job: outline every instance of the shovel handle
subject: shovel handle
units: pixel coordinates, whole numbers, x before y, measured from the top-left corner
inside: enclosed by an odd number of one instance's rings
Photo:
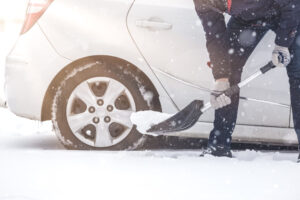
[[[270,62],[266,65],[265,66],[260,68],[260,70],[262,73],[263,74],[264,74],[270,70],[276,67],[273,63],[272,61]]]
[[[234,85],[232,86],[224,92],[222,93],[229,97],[231,97],[235,94],[239,93],[240,89],[238,85]]]
[[[264,74],[272,69],[276,67],[272,62],[269,62],[269,63],[262,67],[254,74],[249,77],[243,81],[236,85],[231,86],[231,87],[222,93],[218,94],[217,96],[224,94],[229,97],[231,97],[235,94],[236,94],[241,90],[239,89],[243,87],[246,85],[250,82],[258,77],[263,74]],[[211,108],[211,103],[209,102],[205,104],[201,110],[202,112],[203,113]]]
[[[261,67],[259,71],[254,74],[243,81],[236,85],[231,86],[231,87],[222,93],[220,95],[224,94],[229,97],[231,97],[235,94],[239,93],[240,89],[241,88],[250,82],[255,79],[259,76],[266,73],[267,72],[276,67],[272,62],[269,62],[269,63],[262,67]]]

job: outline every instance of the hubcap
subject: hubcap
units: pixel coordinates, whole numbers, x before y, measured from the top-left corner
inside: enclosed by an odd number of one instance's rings
[[[66,113],[69,126],[74,134],[81,142],[94,147],[107,147],[115,145],[125,139],[133,128],[133,124],[130,120],[130,115],[136,111],[135,103],[133,97],[128,89],[120,82],[110,78],[102,77],[98,77],[96,78],[92,78],[85,81],[80,84],[73,90],[67,103]]]

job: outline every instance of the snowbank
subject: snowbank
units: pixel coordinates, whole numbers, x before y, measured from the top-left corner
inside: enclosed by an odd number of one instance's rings
[[[299,187],[300,173],[300,164],[295,163],[297,152],[274,152],[238,151],[234,152],[235,159],[209,157],[199,158],[199,150],[159,150],[137,151],[122,151],[118,152],[108,151],[75,151],[65,150],[59,143],[51,129],[51,123],[42,124],[17,117],[5,110],[0,108],[0,118],[3,122],[0,127],[0,200],[64,200],[68,199],[79,200],[85,199],[92,200],[104,199],[157,200],[179,200],[186,199],[209,200],[278,200],[287,199],[294,200],[299,199],[300,193]]]

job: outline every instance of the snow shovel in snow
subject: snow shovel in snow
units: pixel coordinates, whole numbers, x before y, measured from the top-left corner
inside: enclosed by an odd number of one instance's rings
[[[211,103],[209,102],[204,105],[203,101],[201,100],[195,100],[192,102],[187,106],[176,114],[162,122],[158,124],[151,126],[152,127],[146,131],[149,133],[154,133],[157,135],[162,135],[166,133],[183,131],[191,127],[197,122],[199,118],[203,113],[211,108]],[[239,92],[241,88],[248,84],[250,82],[258,77],[263,74],[276,67],[272,62],[269,62],[268,64],[262,67],[255,73],[243,81],[236,85],[231,86],[229,89],[218,95],[226,94],[225,95],[229,97]],[[280,57],[279,60],[281,60]]]

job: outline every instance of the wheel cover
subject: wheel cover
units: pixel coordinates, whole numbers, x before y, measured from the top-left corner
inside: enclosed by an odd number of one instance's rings
[[[68,124],[74,135],[82,142],[90,146],[97,147],[109,147],[119,143],[127,137],[133,128],[133,125],[130,119],[131,114],[136,111],[136,106],[132,95],[126,86],[114,79],[106,77],[95,77],[87,80],[79,84],[72,92],[67,102],[66,113]]]

